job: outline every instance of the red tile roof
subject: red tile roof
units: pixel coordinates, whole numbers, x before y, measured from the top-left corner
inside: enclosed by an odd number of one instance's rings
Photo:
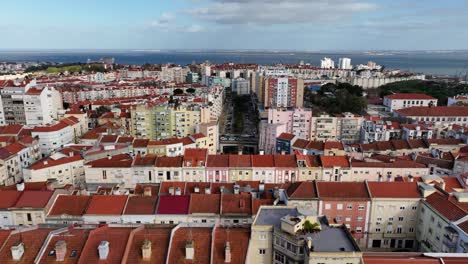
[[[246,168],[246,167],[250,168],[251,166],[251,155],[229,155],[229,167],[232,168]]]
[[[276,138],[289,141],[293,139],[295,136],[294,134],[286,133],[282,133]]]
[[[133,160],[131,156],[127,154],[120,154],[112,156],[110,158],[106,157],[106,158],[99,159],[86,163],[86,165],[93,167],[110,167],[108,168],[117,167],[131,167]]]
[[[275,167],[274,160],[274,156],[272,155],[252,155],[252,167]]]
[[[91,196],[79,195],[59,195],[56,199],[48,215],[51,216],[59,216],[63,215],[74,216],[82,216],[85,212],[88,207],[89,203],[91,199]]]
[[[54,132],[59,131],[69,126],[66,122],[62,121],[61,121],[56,124],[48,126],[37,126],[33,128],[32,132],[39,133],[43,133]]]
[[[441,117],[452,116],[468,116],[468,106],[438,106],[436,107],[412,107],[398,110],[394,111],[403,116],[411,117],[412,116],[437,116]]]
[[[16,135],[20,133],[23,128],[23,125],[19,125],[20,124],[16,125],[9,125],[1,127],[0,132],[1,135]]]
[[[274,201],[274,199],[270,198],[267,198],[263,199],[252,199],[252,215],[256,215],[258,211],[262,205],[273,205]]]
[[[114,227],[112,228],[105,226],[91,231],[86,242],[79,260],[78,264],[99,263],[120,263],[122,259],[127,242],[132,228],[120,228]],[[101,241],[109,241],[109,254],[106,261],[99,260],[98,247]]]
[[[419,93],[397,93],[385,96],[384,97],[384,98],[388,98],[394,100],[414,99],[415,100],[433,100],[437,99],[433,97],[425,94]]]
[[[49,201],[53,194],[53,192],[51,191],[23,191],[21,196],[18,200],[14,207],[19,208],[24,208],[22,207],[31,208],[45,208],[45,207]]]
[[[297,167],[296,156],[294,155],[274,155],[274,159],[275,167],[280,168],[295,168]]]
[[[366,200],[370,198],[368,193],[367,188],[364,182],[316,182],[317,192],[319,199],[325,199],[352,200],[350,199]]]
[[[168,259],[168,263],[182,263],[186,264],[193,263],[191,264],[200,263],[210,263],[212,231],[212,228],[189,228],[183,227],[176,230],[172,238],[172,242],[170,246],[170,251]],[[186,244],[189,240],[193,240],[194,248],[194,260],[186,260],[185,250]]]
[[[174,192],[176,188],[180,188],[182,196],[184,193],[185,195],[185,190],[186,182],[178,181],[164,181],[160,183],[159,195],[169,194],[169,190],[172,186],[174,188]]]
[[[149,139],[135,139],[133,142],[133,147],[136,148],[146,148],[149,142]]]
[[[132,143],[134,139],[133,137],[119,137],[117,141],[117,143]]]
[[[417,199],[421,198],[420,191],[419,193],[417,182],[368,182],[369,191],[371,195],[371,197],[376,198],[413,198]]]
[[[350,164],[347,156],[325,156],[321,155],[320,158],[321,163],[324,168],[340,167],[345,168],[350,167]]]
[[[313,182],[306,181],[304,182],[297,182],[293,183],[289,186],[287,190],[288,198],[291,199],[315,199],[317,198],[317,194],[315,188],[315,183]]]
[[[294,142],[293,147],[301,149],[305,149],[309,143],[309,141],[307,140],[302,139],[298,139]]]
[[[40,263],[48,263],[52,264],[61,263],[67,264],[78,263],[82,250],[90,232],[90,229],[75,229],[63,232],[58,234],[54,234],[47,245],[41,259],[40,258]],[[65,241],[66,243],[67,251],[65,255],[64,261],[58,262],[55,254],[51,256],[48,253],[55,249],[55,244],[59,241]],[[72,250],[76,251],[76,256],[71,258],[70,254]]]
[[[141,229],[135,229],[130,236],[134,239],[129,238],[129,244],[127,244],[126,252],[122,263],[165,263],[168,254],[169,244],[171,233],[172,228],[167,226],[145,226]],[[151,241],[151,256],[149,261],[143,260],[141,250],[142,245],[145,240]]]
[[[5,149],[10,152],[10,153],[15,154],[26,148],[26,146],[18,142],[14,142],[16,143],[13,143],[4,147],[4,149]]]
[[[191,194],[190,196],[190,200],[189,213],[192,214],[219,214],[220,212],[220,203],[221,195],[219,194]]]
[[[344,150],[344,147],[342,142],[337,142],[329,141],[324,143],[324,149],[335,149]]]
[[[117,141],[118,137],[118,135],[103,135],[100,141],[102,143],[115,143]]]
[[[454,197],[448,196],[438,192],[436,192],[426,197],[426,203],[450,221],[456,221],[468,214],[468,202],[458,202]]]
[[[213,255],[211,261],[213,263],[225,263],[225,250],[226,242],[229,242],[231,259],[230,264],[242,264],[246,262],[247,252],[249,244],[250,234],[250,228],[230,228],[216,227],[214,234],[213,240],[213,244],[214,248],[212,248]]]
[[[84,159],[79,155],[75,155],[71,157],[67,156],[59,159],[53,159],[49,157],[39,161],[29,167],[29,169],[34,170],[38,170],[55,166],[57,166],[73,162],[79,161]]]
[[[195,187],[199,188],[198,193],[204,194],[203,193],[205,192],[205,188],[207,188],[208,187],[211,191],[211,183],[209,182],[186,182],[185,187],[185,191],[183,191],[184,194],[188,194],[195,193]]]
[[[164,157],[157,157],[156,162],[156,167],[163,167],[167,168],[171,167],[180,168],[182,167],[183,158],[182,156],[172,157],[168,157],[162,156]]]
[[[158,197],[156,196],[131,196],[133,197],[129,197],[126,207],[123,214],[126,215],[151,215],[155,213],[156,205]]]
[[[183,166],[186,167],[195,167],[204,166],[206,163],[208,150],[206,149],[202,149],[188,148],[184,150],[183,162]]]
[[[154,166],[156,161],[157,156],[153,154],[148,154],[144,156],[138,155],[136,155],[134,161],[133,165],[136,166]]]
[[[240,194],[222,194],[221,199],[221,214],[225,215],[226,214],[235,214],[250,215],[252,214],[252,210],[251,203],[252,197],[250,193],[242,193]]]
[[[189,195],[182,195],[180,196],[160,196],[159,199],[157,210],[157,214],[176,214],[183,215],[188,214],[189,211],[190,197]]]
[[[229,155],[208,155],[207,162],[207,167],[218,168],[228,168],[229,166]]]
[[[92,197],[85,214],[98,215],[120,215],[122,214],[127,201],[128,197],[127,195],[94,195]]]
[[[18,200],[22,193],[22,192],[11,190],[6,190],[4,191],[0,191],[0,209],[6,209],[14,206]],[[1,243],[0,246],[1,248]]]
[[[4,244],[0,251],[0,259],[3,263],[7,263],[26,264],[33,263],[47,236],[52,229],[40,228],[21,232],[21,233],[17,231],[11,234]],[[13,260],[11,253],[11,247],[18,244],[21,241],[24,245],[25,250],[22,257],[19,261]]]

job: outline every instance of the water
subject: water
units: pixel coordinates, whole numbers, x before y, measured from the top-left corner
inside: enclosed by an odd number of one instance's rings
[[[208,60],[213,63],[222,63],[226,62],[268,64],[285,63],[290,64],[297,63],[302,60],[306,63],[319,66],[321,58],[326,56],[334,59],[337,65],[339,57],[348,57],[352,59],[352,65],[364,64],[371,60],[390,69],[399,69],[428,74],[445,75],[464,75],[468,73],[468,51],[414,52],[311,52],[280,51],[282,52],[262,51],[150,51],[111,50],[91,51],[86,50],[70,51],[14,51],[0,50],[0,61],[13,61],[17,62],[40,61],[68,63],[77,62],[85,62],[89,59],[97,60],[103,57],[114,57],[116,63],[127,64],[162,63],[173,63],[183,65],[189,64],[194,61],[198,63]]]

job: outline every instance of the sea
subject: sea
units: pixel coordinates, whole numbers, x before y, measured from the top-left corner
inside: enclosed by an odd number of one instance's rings
[[[273,64],[293,64],[302,61],[316,66],[320,65],[320,60],[325,57],[331,57],[337,65],[339,57],[350,57],[353,65],[365,64],[369,61],[373,61],[383,66],[387,69],[398,69],[431,75],[462,76],[468,75],[468,50],[454,51],[329,51],[308,52],[300,51],[224,50],[0,50],[0,61],[17,62],[26,62],[85,63],[89,59],[95,61],[105,57],[113,57],[116,63],[123,64],[142,64],[149,63],[156,64],[171,63],[183,65],[208,61],[212,63],[240,63]]]

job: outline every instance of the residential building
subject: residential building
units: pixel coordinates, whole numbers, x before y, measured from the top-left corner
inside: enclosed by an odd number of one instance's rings
[[[383,104],[387,107],[388,111],[393,112],[397,110],[413,107],[428,107],[437,106],[437,99],[431,96],[425,94],[415,93],[398,93],[384,96]]]
[[[39,88],[33,87],[27,90],[25,94],[23,99],[24,103],[24,110],[26,121],[26,125],[33,126],[42,126],[47,124],[51,124],[54,120],[58,120],[58,111],[63,108],[63,104],[60,92],[55,89],[56,88],[45,86],[47,87]]]
[[[263,97],[261,101],[266,108],[298,107],[303,107],[304,87],[304,81],[301,79],[286,77],[264,77],[262,89],[263,91]]]
[[[352,69],[351,60],[350,58],[341,58],[339,59],[339,63],[338,67],[339,69],[350,70]],[[328,68],[326,67],[321,67],[324,68]]]
[[[434,107],[426,106],[419,106],[417,107],[413,107],[397,110],[393,113],[397,117],[408,118],[415,122],[419,122],[427,124],[432,124],[438,127],[446,127],[450,125],[468,126],[468,106],[438,106]]]

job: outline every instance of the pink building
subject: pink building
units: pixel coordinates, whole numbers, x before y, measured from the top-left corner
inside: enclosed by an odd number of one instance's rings
[[[229,170],[229,155],[208,155],[207,161],[206,172],[207,181],[210,182],[228,182]]]
[[[260,127],[260,133],[259,148],[269,154],[273,154],[275,150],[276,137],[283,133],[288,133],[296,135],[299,138],[310,140],[311,132],[311,125],[312,111],[309,109],[297,108],[291,109],[279,108],[277,109],[268,109],[268,119],[261,122]]]

